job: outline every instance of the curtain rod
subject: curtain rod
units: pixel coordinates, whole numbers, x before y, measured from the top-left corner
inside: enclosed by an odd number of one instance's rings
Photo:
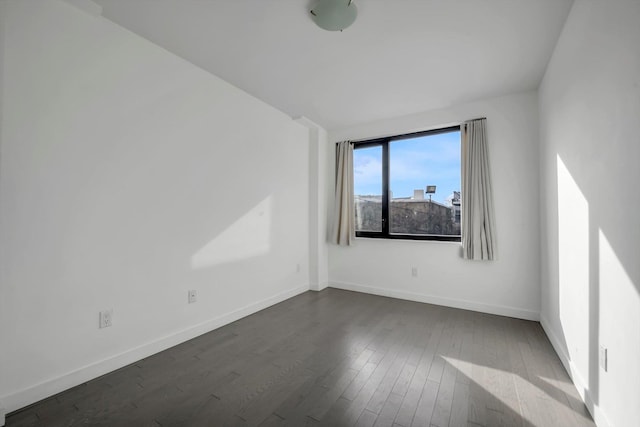
[[[486,120],[486,117],[477,117],[479,118],[470,119],[459,122],[459,124],[451,126],[447,126],[443,128],[437,128],[407,133],[408,134],[391,135],[375,137],[359,139],[357,140],[351,140],[349,141],[352,145],[356,143],[368,141],[372,141],[389,138],[396,137],[408,137],[412,135],[415,135],[423,133],[428,133],[432,131],[437,133],[437,131],[441,130],[445,130],[456,127],[460,127],[465,123],[470,121],[481,120]]]

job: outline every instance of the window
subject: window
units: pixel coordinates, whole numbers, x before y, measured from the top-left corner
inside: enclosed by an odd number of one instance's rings
[[[460,241],[461,165],[460,126],[358,142],[354,143],[354,200],[357,237],[389,238]]]

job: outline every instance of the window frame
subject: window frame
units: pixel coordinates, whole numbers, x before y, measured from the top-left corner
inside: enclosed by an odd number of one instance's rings
[[[461,235],[438,235],[432,234],[426,235],[389,233],[389,212],[390,208],[389,197],[390,170],[389,153],[389,145],[391,142],[425,136],[429,136],[453,132],[457,131],[461,132],[461,125],[456,125],[447,127],[385,137],[353,142],[353,149],[381,146],[382,150],[382,214],[381,212],[382,227],[381,231],[356,231],[355,233],[357,238],[371,238],[401,240],[421,240],[430,241],[461,242]]]

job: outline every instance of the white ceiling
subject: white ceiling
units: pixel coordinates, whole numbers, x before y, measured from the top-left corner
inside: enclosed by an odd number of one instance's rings
[[[351,27],[342,32],[327,32],[317,27],[308,16],[309,0],[95,0],[103,9],[103,16],[144,37],[272,105],[293,117],[303,115],[330,130],[370,121],[415,113],[494,96],[537,88],[571,6],[572,0],[353,0],[358,8],[358,18]]]

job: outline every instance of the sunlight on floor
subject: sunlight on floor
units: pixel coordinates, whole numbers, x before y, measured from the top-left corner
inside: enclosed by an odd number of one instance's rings
[[[457,370],[456,382],[467,382],[472,386],[481,388],[487,395],[500,402],[508,410],[512,412],[515,419],[522,418],[525,426],[534,427],[545,425],[543,419],[532,419],[528,416],[542,409],[541,404],[544,406],[553,405],[555,414],[559,411],[569,418],[575,416],[584,421],[586,425],[592,425],[592,420],[587,414],[586,409],[581,413],[572,406],[581,407],[583,403],[577,396],[577,392],[568,377],[566,381],[548,378],[534,373],[533,380],[508,370],[502,369],[455,358],[448,356],[441,356],[445,361]],[[484,382],[480,383],[475,378],[482,378]],[[529,401],[533,395],[536,401]],[[494,409],[487,406],[487,410]],[[510,394],[509,387],[513,388]],[[485,401],[490,402],[491,398]],[[529,369],[533,369],[530,365]]]
[[[450,357],[442,356],[445,361],[452,366],[470,382],[481,388],[486,393],[498,400],[514,413],[526,420],[530,425],[534,425],[533,421],[526,418],[525,414],[523,414],[517,398],[508,399],[499,392],[504,390],[499,386],[501,377],[507,376],[511,376],[511,372],[507,372],[503,370],[481,365],[471,362]],[[488,379],[487,384],[481,384],[471,378],[473,369],[482,369],[482,377]],[[492,384],[496,386],[494,390],[491,390],[486,386]]]

